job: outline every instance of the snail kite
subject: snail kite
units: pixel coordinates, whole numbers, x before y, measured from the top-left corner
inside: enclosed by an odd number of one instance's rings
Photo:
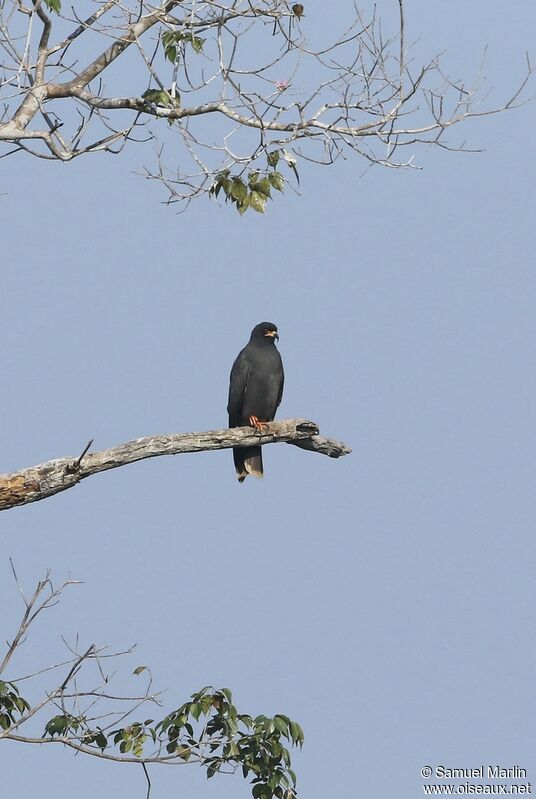
[[[281,401],[284,381],[284,375],[281,357],[275,345],[275,340],[279,338],[276,325],[268,322],[262,322],[254,327],[249,342],[236,358],[231,371],[228,404],[229,428],[249,425],[260,431],[266,424],[274,419],[276,411]],[[263,470],[261,446],[233,448],[233,456],[238,480],[242,483],[248,474],[258,477],[263,477]]]

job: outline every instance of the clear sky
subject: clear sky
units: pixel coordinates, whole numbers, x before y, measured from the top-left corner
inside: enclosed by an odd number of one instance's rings
[[[91,478],[62,496],[0,514],[2,639],[10,637],[21,609],[7,559],[11,556],[28,591],[49,567],[59,581],[69,574],[85,581],[42,619],[12,672],[64,658],[62,638],[122,647],[138,642],[137,652],[115,679],[116,688],[132,689],[131,670],[140,663],[151,664],[155,686],[167,690],[164,707],[171,710],[204,684],[229,687],[243,712],[291,715],[306,731],[303,752],[294,757],[300,795],[305,798],[413,799],[422,795],[424,765],[473,768],[489,764],[524,767],[536,786],[535,721],[535,355],[534,189],[536,104],[469,124],[453,138],[486,148],[474,156],[429,149],[415,153],[424,171],[370,170],[350,159],[329,169],[301,167],[303,197],[279,196],[263,218],[200,201],[181,216],[163,204],[160,188],[134,174],[151,154],[135,148],[116,158],[98,154],[65,166],[16,157],[1,160],[2,277],[0,299],[2,333],[0,410],[3,473],[81,451],[90,437],[98,450],[144,435],[224,427],[229,369],[254,324],[265,319],[278,324],[287,383],[279,417],[306,417],[354,449],[338,462],[279,444],[264,451],[265,479],[237,484],[230,451],[160,458]],[[534,53],[535,6],[526,2],[413,2],[408,3],[408,36],[430,55],[446,48],[454,76],[473,74],[488,43],[485,71],[492,101],[501,102],[523,76],[525,50]],[[144,797],[142,769],[91,761],[54,747],[36,748],[6,742],[0,750],[2,789],[11,797]],[[237,799],[251,795],[241,776],[206,779],[203,769],[152,768],[153,799],[177,796]],[[309,25],[325,25],[318,4],[310,4]]]

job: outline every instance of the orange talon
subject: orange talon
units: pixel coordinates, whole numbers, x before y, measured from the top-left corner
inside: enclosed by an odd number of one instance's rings
[[[268,429],[269,423],[264,421],[260,421],[256,416],[252,415],[249,418],[249,422],[250,426],[260,433]]]

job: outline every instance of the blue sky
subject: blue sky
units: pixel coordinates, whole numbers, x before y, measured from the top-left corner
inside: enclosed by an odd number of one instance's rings
[[[161,458],[97,476],[47,501],[2,513],[1,598],[6,639],[21,609],[7,559],[12,557],[28,590],[50,567],[59,581],[68,573],[85,581],[38,625],[12,670],[63,658],[62,638],[138,648],[114,683],[130,691],[132,668],[147,662],[170,710],[204,684],[230,687],[243,712],[291,715],[305,728],[305,746],[295,759],[300,795],[408,799],[422,795],[420,770],[424,765],[473,768],[484,764],[519,765],[535,781],[534,504],[535,429],[534,192],[536,169],[532,145],[534,102],[518,110],[470,123],[458,134],[486,151],[472,156],[429,149],[416,153],[424,171],[370,170],[350,159],[329,169],[302,167],[301,198],[287,191],[262,217],[200,201],[180,216],[163,204],[159,187],[134,174],[145,160],[139,148],[115,158],[101,154],[65,166],[16,158],[3,159],[1,209],[4,253],[0,302],[3,335],[1,404],[3,473],[82,450],[89,437],[98,450],[142,435],[224,427],[229,369],[254,324],[265,319],[278,323],[287,383],[279,417],[306,417],[353,448],[353,454],[337,462],[282,445],[265,448],[265,479],[237,485],[230,452]],[[492,101],[500,102],[519,81],[532,43],[536,12],[527,3],[423,3],[408,3],[408,34],[429,54],[447,48],[454,75],[473,74],[488,43],[486,71]],[[144,796],[142,770],[85,760],[58,749],[5,743],[0,754],[5,795],[45,797]],[[199,768],[152,769],[153,799],[175,795],[228,799],[251,795],[240,776],[207,780]],[[314,6],[308,12],[311,25],[323,25]]]

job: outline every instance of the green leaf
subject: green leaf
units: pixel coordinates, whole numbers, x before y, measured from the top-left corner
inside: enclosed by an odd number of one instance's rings
[[[246,186],[241,178],[238,177],[233,179],[230,188],[230,193],[233,198],[241,203],[247,195],[248,191]]]
[[[170,45],[165,48],[165,57],[173,63],[175,62],[177,55],[177,49],[176,45]]]
[[[236,742],[232,741],[229,745],[228,752],[228,757],[238,757],[240,754],[240,750]]]
[[[280,151],[278,150],[274,150],[274,151],[267,153],[267,161],[269,166],[275,168],[277,165],[280,159]]]
[[[270,198],[271,194],[271,187],[270,180],[266,177],[256,182],[253,188],[256,191],[267,198]]]
[[[292,739],[295,745],[301,745],[303,743],[304,737],[303,731],[298,723],[294,721],[290,721],[289,728]]]
[[[264,213],[266,200],[266,197],[262,195],[257,191],[253,190],[249,195],[249,206],[254,210],[259,213]]]
[[[204,39],[200,37],[192,36],[191,41],[192,46],[197,55],[198,54],[202,52],[204,43]]]
[[[274,722],[272,719],[266,718],[263,723],[265,734],[270,735],[274,732],[275,726]]]
[[[227,196],[229,196],[229,189],[231,182],[229,179],[230,170],[227,169],[222,171],[216,175],[216,177],[210,191],[212,191],[217,198],[219,193],[222,188]]]
[[[133,754],[139,758],[143,756],[143,747],[146,739],[146,735],[140,735],[134,740],[133,745]]]
[[[182,746],[178,746],[175,751],[178,756],[185,761],[188,761],[192,753],[190,748]]]
[[[200,716],[202,711],[202,707],[200,704],[196,703],[192,703],[190,709],[190,714],[196,721],[198,720]]]
[[[173,104],[169,93],[164,90],[150,89],[142,93],[142,97],[145,101],[159,105],[169,106]]]
[[[142,665],[137,667],[136,667],[133,672],[134,673],[132,674],[137,676],[147,669],[147,667]]]
[[[206,695],[201,698],[199,703],[201,707],[201,712],[205,715],[211,710],[213,703],[213,697],[210,695]]]
[[[273,757],[279,762],[281,761],[283,748],[280,742],[279,736],[270,738],[270,749]]]
[[[22,715],[27,708],[29,707],[25,700],[21,697],[17,696],[14,699],[14,703],[20,714]]]
[[[43,734],[48,734],[52,736],[63,732],[71,725],[72,719],[68,716],[62,715],[54,717],[48,721],[45,727],[45,733]]]
[[[226,195],[227,199],[230,195],[231,180],[227,177],[221,177],[219,180],[219,186],[224,189],[223,190]]]
[[[54,11],[59,14],[61,10],[61,0],[45,0],[47,6],[53,11]]]
[[[250,203],[251,195],[249,195],[245,197],[243,201],[239,202],[236,203],[238,211],[242,216],[249,207]]]
[[[283,176],[279,172],[275,171],[268,174],[268,179],[272,187],[278,191],[283,192],[285,180]]]
[[[279,784],[280,780],[280,774],[276,771],[275,771],[269,776],[268,781],[268,785],[272,790],[276,788]]]
[[[197,702],[204,696],[206,692],[211,686],[204,686],[203,688],[191,695],[193,702]]]

